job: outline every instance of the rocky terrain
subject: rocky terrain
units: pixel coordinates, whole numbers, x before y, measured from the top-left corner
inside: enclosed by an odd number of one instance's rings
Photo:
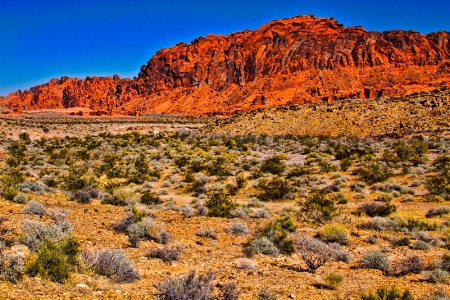
[[[262,109],[255,111],[241,113],[229,118],[216,120],[215,124],[204,128],[205,132],[213,132],[225,134],[246,135],[303,135],[360,136],[377,136],[390,135],[403,136],[414,133],[419,134],[423,132],[437,130],[450,130],[450,108],[450,90],[443,89],[439,91],[418,93],[410,96],[385,99],[339,101],[331,103],[319,103]]]
[[[30,89],[13,93],[2,99],[0,105],[13,109],[17,112],[32,109],[83,107],[93,109],[92,114],[121,114],[138,115],[142,113],[163,113],[197,115],[229,115],[237,111],[244,111],[267,107],[315,102],[333,102],[349,99],[367,99],[400,96],[422,91],[428,91],[450,84],[450,52],[449,33],[442,31],[425,35],[417,32],[400,30],[383,32],[367,31],[360,27],[345,27],[333,19],[324,19],[311,16],[299,16],[294,18],[273,21],[253,31],[247,30],[225,36],[209,36],[197,38],[189,44],[181,43],[171,48],[160,50],[153,56],[134,79],[122,79],[117,76],[103,78],[91,77],[80,79],[64,77]]]

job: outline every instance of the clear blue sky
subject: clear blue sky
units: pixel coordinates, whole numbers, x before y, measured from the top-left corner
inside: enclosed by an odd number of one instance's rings
[[[321,0],[229,0],[225,1],[133,0],[123,1],[117,0],[0,0],[0,96],[19,89],[27,89],[32,86],[46,82],[50,79],[64,75],[81,78],[90,75],[104,76],[118,74],[122,77],[130,77],[137,76],[141,65],[145,64],[158,49],[172,46],[179,42],[189,42],[197,37],[209,34],[225,34],[246,29],[255,29],[268,21],[300,15],[312,14],[319,17],[333,17],[346,26],[362,25],[367,30],[411,29],[424,33],[441,30],[450,31],[450,0],[430,0],[426,1],[410,0],[349,1]]]

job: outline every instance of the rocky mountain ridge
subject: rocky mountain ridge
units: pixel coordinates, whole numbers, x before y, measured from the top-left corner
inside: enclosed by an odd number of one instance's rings
[[[18,110],[78,107],[89,107],[97,114],[122,114],[163,113],[197,115],[229,115],[237,111],[243,111],[266,107],[313,102],[332,102],[345,99],[367,99],[400,96],[450,85],[450,33],[442,31],[425,35],[417,32],[400,30],[383,32],[367,31],[360,27],[345,27],[333,19],[299,16],[289,19],[272,21],[253,31],[248,30],[224,36],[209,36],[197,38],[190,44],[183,43],[158,51],[148,62],[134,79],[122,79],[117,76],[109,77],[89,77],[82,79],[64,77],[30,89],[13,93],[0,101],[0,105]]]

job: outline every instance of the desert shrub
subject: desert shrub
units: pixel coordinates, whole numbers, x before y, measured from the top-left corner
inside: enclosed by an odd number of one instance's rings
[[[446,199],[450,199],[450,156],[444,156],[440,156],[435,159],[433,163],[433,169],[437,174],[426,179],[425,186],[431,194],[436,195],[440,195]]]
[[[371,235],[373,236],[368,236],[366,240],[368,243],[373,245],[378,243],[378,237],[376,236]]]
[[[205,238],[209,238],[215,240],[217,240],[217,235],[214,229],[210,228],[206,228],[208,229],[200,229],[197,233],[198,236]]]
[[[257,236],[262,237],[266,237],[276,246],[280,253],[290,255],[295,252],[293,240],[289,237],[289,233],[294,232],[296,229],[294,224],[292,220],[289,216],[284,216],[279,218],[278,218],[269,223],[263,228],[258,231]]]
[[[130,213],[131,214],[127,214],[124,218],[117,222],[113,224],[112,223],[112,228],[116,231],[121,233],[126,232],[127,228],[136,221],[133,220],[135,220],[134,216]]]
[[[259,290],[256,295],[257,300],[276,300],[278,299],[277,295],[269,290],[270,289],[265,288],[260,290]]]
[[[275,200],[279,200],[291,197],[291,189],[290,185],[288,181],[282,178],[277,176],[273,176],[272,178],[268,179],[264,178],[264,179],[259,180],[258,184],[255,187],[259,192],[257,196],[260,199],[266,201]]]
[[[412,218],[408,218],[407,222],[405,223],[399,224],[400,226],[405,227],[411,231],[416,230],[416,231],[431,230],[436,230],[437,226],[437,224],[435,223],[429,223],[424,220]]]
[[[133,282],[139,279],[140,277],[139,273],[135,268],[133,264],[125,254],[122,250],[99,250],[95,252],[91,252],[83,251],[80,257],[82,262],[84,266],[92,270],[100,275],[103,275],[111,278],[115,281],[120,282]]]
[[[130,243],[133,248],[138,248],[141,240],[145,238],[146,234],[146,228],[144,223],[133,223],[127,227],[126,230],[128,235],[128,239]]]
[[[157,298],[161,300],[187,300],[191,299],[206,300],[213,300],[215,274],[211,272],[204,274],[198,274],[194,272],[190,272],[189,274],[168,278],[156,284],[155,287],[159,293]]]
[[[353,162],[351,159],[347,158],[340,160],[340,169],[344,172],[348,171],[348,169],[352,166]]]
[[[286,177],[288,178],[292,178],[297,177],[304,175],[311,174],[313,173],[313,171],[310,167],[302,165],[293,165],[295,166],[290,167],[289,171]]]
[[[310,272],[315,273],[316,270],[334,257],[334,251],[326,244],[319,240],[305,236],[301,238],[294,240],[297,247],[297,251],[300,256],[307,266]]]
[[[37,252],[46,242],[50,242],[54,244],[58,244],[64,240],[70,235],[71,229],[71,225],[66,223],[58,224],[45,224],[45,223],[28,220],[25,220],[22,224],[21,232],[20,236],[23,243],[32,251]]]
[[[431,283],[446,283],[448,282],[450,277],[450,273],[448,271],[440,269],[441,268],[435,268],[435,269],[425,272],[424,276],[425,280]]]
[[[414,298],[411,292],[407,289],[403,292],[399,291],[397,287],[385,288],[387,287],[379,287],[375,293],[371,292],[371,293],[361,295],[361,300],[414,300]]]
[[[208,215],[215,217],[228,217],[231,211],[238,207],[234,200],[229,197],[224,191],[213,191],[208,195],[208,199],[204,205],[209,209]]]
[[[342,245],[347,245],[350,241],[350,237],[347,229],[341,224],[335,223],[331,223],[325,225],[320,232],[320,238],[326,242],[338,243]]]
[[[391,274],[400,275],[405,275],[413,273],[414,274],[418,274],[422,272],[425,268],[425,266],[421,259],[418,255],[414,254],[411,254],[403,258],[395,260],[394,264],[391,271],[390,272]]]
[[[72,200],[74,200],[78,202],[83,204],[87,204],[91,203],[93,198],[97,198],[99,197],[99,193],[97,190],[90,188],[82,190],[80,190],[75,191],[75,192],[73,195]]]
[[[352,257],[350,252],[346,251],[342,248],[341,244],[337,243],[331,243],[330,242],[329,247],[334,250],[334,259],[337,261],[348,263],[352,260]]]
[[[48,278],[53,281],[63,283],[68,279],[70,275],[71,267],[75,264],[77,256],[79,252],[79,242],[73,238],[68,238],[61,244],[55,244],[47,241],[39,251],[36,257],[29,262],[26,267],[26,273],[31,276],[35,276],[39,274],[41,277]]]
[[[387,255],[380,251],[372,251],[365,254],[359,264],[361,268],[373,269],[377,269],[383,271],[381,272],[387,273],[389,270],[389,260],[387,256]]]
[[[10,256],[4,255],[0,252],[0,273],[3,277],[6,280],[13,283],[16,283],[22,279],[25,270],[23,257],[19,256]]]
[[[88,175],[88,168],[84,167],[77,166],[73,166],[69,168],[69,174],[64,177],[64,185],[67,190],[75,192],[75,191],[93,187],[96,183],[95,179],[91,176]]]
[[[262,207],[264,206],[264,202],[260,201],[258,198],[254,197],[252,198],[247,202],[247,206],[250,207],[255,207],[257,208]]]
[[[248,241],[248,242],[244,244],[244,254],[249,257],[250,257],[256,254],[262,254],[267,255],[276,256],[279,252],[278,248],[275,246],[273,242],[268,239],[269,238],[262,236],[264,237],[256,237]]]
[[[432,245],[427,242],[420,240],[418,241],[416,241],[412,246],[412,247],[414,250],[418,250],[427,251],[432,249]]]
[[[193,216],[194,214],[194,209],[188,205],[185,204],[180,207],[180,211],[183,218],[188,218]]]
[[[344,276],[338,273],[328,273],[324,278],[325,283],[326,283],[329,288],[336,290],[341,286],[343,285],[344,281]]]
[[[209,163],[205,165],[205,168],[209,175],[216,176],[218,176],[222,178],[231,175],[231,171],[230,168],[229,163],[225,157],[221,156],[216,156],[216,157],[212,159]]]
[[[409,160],[413,161],[416,165],[422,163],[424,160],[423,156],[427,153],[429,149],[427,143],[423,139],[419,139],[415,138],[414,140],[409,141],[406,143],[403,141],[398,141],[393,144],[393,148],[401,161]]]
[[[232,218],[237,218],[246,219],[248,216],[248,210],[242,207],[239,207],[231,211],[229,216]]]
[[[434,263],[435,267],[446,271],[449,272],[450,272],[450,254],[443,254],[441,258],[436,262]]]
[[[361,212],[366,214],[367,215],[372,217],[379,216],[381,217],[389,215],[397,210],[396,206],[388,202],[383,204],[377,203],[366,203],[362,205],[358,208],[358,212]]]
[[[390,202],[394,198],[392,194],[388,193],[383,193],[378,196],[377,201],[388,202]]]
[[[260,171],[263,173],[270,173],[274,175],[279,175],[285,171],[286,170],[286,166],[282,160],[282,156],[274,156],[267,158],[261,163],[260,167]]]
[[[41,203],[31,200],[25,207],[22,211],[23,214],[37,215],[41,216],[49,214],[48,213],[48,212],[44,205]]]
[[[196,215],[199,216],[205,216],[209,214],[209,209],[206,207],[202,205],[199,205],[197,208]]]
[[[338,207],[334,199],[329,194],[325,194],[319,190],[315,190],[309,195],[304,203],[303,203],[301,211],[306,219],[320,223],[328,221],[332,219],[336,215]]]
[[[49,189],[47,185],[41,182],[37,182],[25,181],[19,184],[18,183],[17,189],[25,193],[34,192],[40,194],[41,194],[50,190]]]
[[[239,299],[239,298],[242,293],[243,292],[239,289],[238,288],[237,283],[233,282],[228,282],[226,283],[220,287],[220,299],[227,300],[235,300]]]
[[[393,176],[393,171],[386,163],[382,162],[371,162],[359,168],[358,173],[362,180],[369,184],[373,184],[375,183],[384,181],[388,179]]]
[[[234,235],[244,236],[249,234],[249,230],[246,224],[244,223],[239,222],[236,222],[232,223],[228,226],[227,231],[229,234]]]
[[[450,214],[450,206],[444,206],[437,208],[433,208],[429,209],[426,215],[427,218],[429,218],[437,216],[441,217],[442,216],[448,214]]]
[[[124,200],[117,197],[108,193],[104,193],[101,198],[101,203],[104,204],[108,204],[116,206],[123,206],[127,205],[127,201],[126,203]]]
[[[153,258],[158,258],[162,260],[163,262],[168,263],[178,260],[179,256],[179,252],[180,252],[178,248],[170,247],[165,247],[163,248],[152,248],[147,255],[148,257]]]
[[[143,192],[140,198],[140,202],[143,204],[150,205],[157,205],[162,203],[162,201],[160,197],[155,193],[150,190],[147,190]]]
[[[11,168],[13,168],[17,167],[22,164],[26,163],[26,154],[27,148],[25,144],[20,142],[21,141],[12,141],[7,148],[9,156],[6,161],[7,165]]]
[[[327,173],[334,172],[338,170],[338,166],[333,164],[331,161],[324,159],[319,159],[318,162],[319,168],[320,166],[320,171],[323,173]]]
[[[251,217],[256,218],[269,218],[270,216],[270,212],[268,210],[264,209],[257,208],[252,210],[253,214],[252,213]]]
[[[22,193],[17,194],[13,199],[13,202],[23,204],[27,202],[28,201],[28,197],[24,194]]]
[[[256,264],[252,259],[246,258],[240,258],[236,259],[236,268],[241,269],[247,270],[254,269],[256,268]]]
[[[354,182],[350,187],[352,191],[358,192],[360,192],[358,193],[363,192],[363,191],[366,186],[366,184],[362,182],[358,181],[356,182]]]
[[[442,288],[435,290],[432,295],[429,296],[423,299],[427,300],[450,300],[450,295],[445,292]]]
[[[145,225],[146,235],[149,239],[161,244],[167,244],[171,238],[171,235],[163,228],[159,225],[151,221],[148,221],[143,223]]]
[[[411,241],[409,237],[405,236],[401,237],[399,237],[394,239],[393,242],[394,245],[397,246],[409,246],[411,243]]]

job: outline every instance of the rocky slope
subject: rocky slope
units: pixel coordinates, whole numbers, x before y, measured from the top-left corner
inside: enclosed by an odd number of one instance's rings
[[[81,80],[68,78],[54,79],[46,84],[32,88],[28,91],[12,93],[0,104],[9,108],[28,109],[74,107],[87,107],[100,112],[136,114],[143,113],[180,113],[194,115],[228,115],[236,111],[254,109],[262,107],[322,101],[331,102],[344,99],[364,99],[406,95],[414,92],[431,90],[442,85],[450,85],[450,51],[449,32],[442,31],[425,35],[412,31],[369,32],[360,27],[346,28],[333,19],[315,18],[311,16],[301,16],[283,20],[275,20],[254,31],[248,30],[224,36],[210,35],[196,39],[190,44],[182,43],[170,48],[161,50],[155,54],[134,79],[121,79],[117,76],[104,78],[93,77]]]
[[[315,136],[324,135],[337,136],[341,135],[365,137],[370,136],[378,137],[386,135],[397,135],[402,136],[410,134],[419,134],[429,131],[439,131],[448,132],[450,128],[450,89],[442,89],[431,92],[423,92],[404,97],[381,99],[338,101],[333,103],[316,103],[261,109],[254,111],[241,113],[230,118],[218,119],[214,125],[210,125],[203,129],[205,132],[238,135],[308,135]]]

